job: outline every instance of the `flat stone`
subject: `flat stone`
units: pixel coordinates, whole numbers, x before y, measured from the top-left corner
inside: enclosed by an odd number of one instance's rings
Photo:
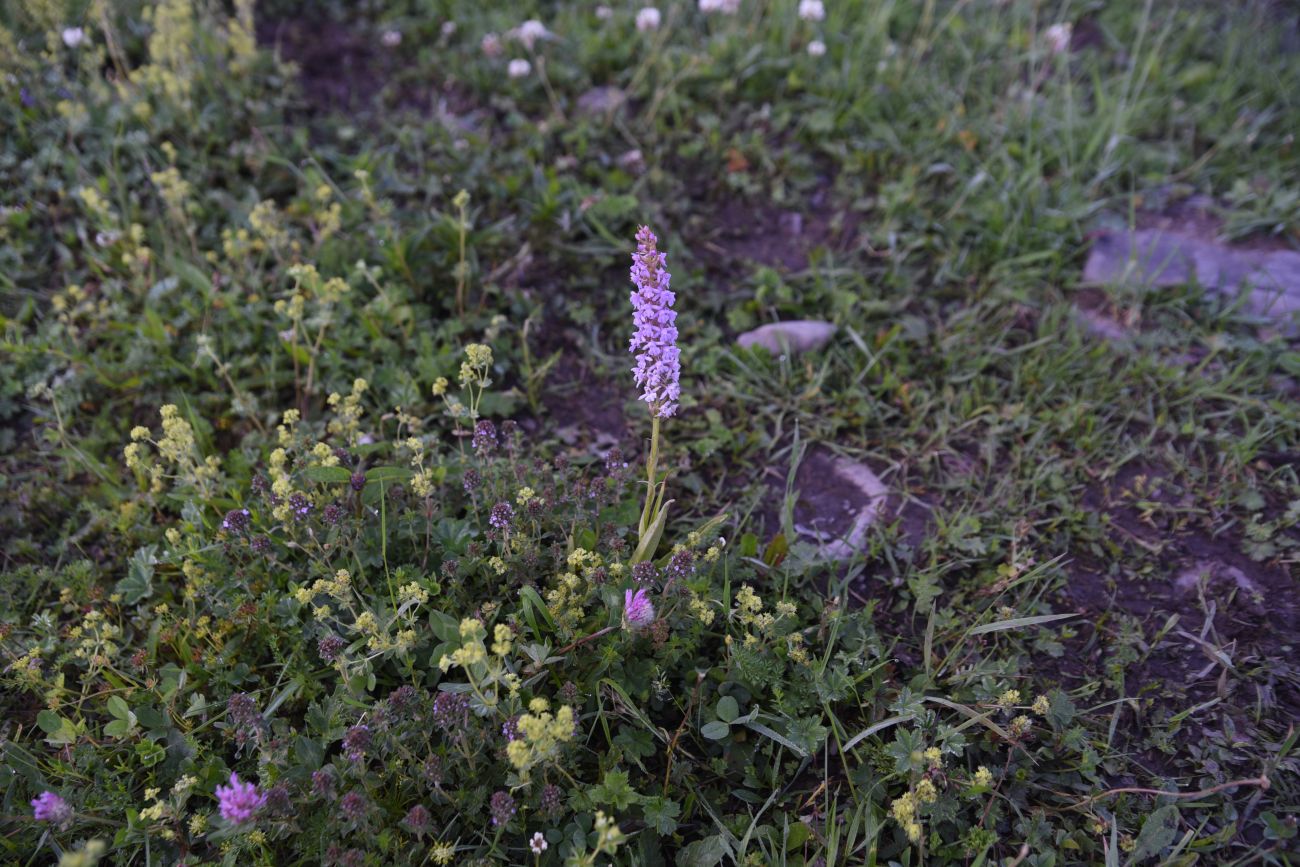
[[[592,88],[580,95],[577,100],[577,108],[580,113],[590,115],[601,115],[611,113],[622,107],[626,101],[626,94],[621,88],[610,86],[601,86]]]
[[[814,320],[792,320],[764,325],[738,336],[737,342],[741,347],[750,348],[757,346],[765,347],[772,354],[799,353],[820,349],[829,341],[836,331],[836,325],[827,322]]]
[[[1194,592],[1202,580],[1209,581],[1220,579],[1231,582],[1239,589],[1258,596],[1263,596],[1260,587],[1240,569],[1231,565],[1214,561],[1201,561],[1181,572],[1175,580],[1175,586],[1180,590],[1189,594]]]
[[[849,559],[865,548],[868,530],[885,514],[889,489],[868,466],[817,448],[809,452],[799,467],[795,482],[799,497],[795,507],[795,530],[801,535],[818,543],[818,556],[827,559]]]
[[[1288,250],[1265,250],[1230,246],[1177,230],[1139,229],[1135,230],[1102,230],[1096,234],[1083,274],[1084,283],[1098,285],[1121,283],[1149,287],[1162,287],[1196,283],[1209,290],[1232,298],[1247,293],[1243,308],[1254,314],[1271,318],[1280,325],[1289,325],[1291,317],[1300,312],[1300,253]]]

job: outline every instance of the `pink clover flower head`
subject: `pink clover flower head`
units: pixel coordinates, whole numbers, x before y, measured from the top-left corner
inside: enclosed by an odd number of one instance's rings
[[[680,394],[680,356],[677,342],[676,313],[673,309],[675,294],[669,289],[670,275],[665,266],[665,256],[657,250],[657,238],[648,227],[642,226],[635,236],[638,244],[630,274],[636,290],[630,295],[634,311],[635,331],[630,341],[630,351],[636,354],[636,363],[632,370],[636,384],[642,388],[642,400],[647,403],[656,417],[666,418],[675,414]]]
[[[625,591],[624,621],[627,628],[634,630],[646,627],[654,621],[656,615],[654,607],[647,590],[643,588],[635,590],[629,589]]]
[[[46,791],[29,802],[33,808],[35,820],[49,822],[58,826],[66,828],[71,822],[74,812],[71,806],[57,793],[50,791]]]
[[[266,801],[266,796],[259,792],[255,784],[240,781],[236,773],[232,772],[228,786],[218,786],[215,791],[219,804],[219,808],[222,818],[232,824],[239,824],[251,820]]]

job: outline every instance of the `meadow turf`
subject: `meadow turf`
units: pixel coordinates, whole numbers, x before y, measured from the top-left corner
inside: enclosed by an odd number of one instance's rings
[[[1300,250],[1300,23],[1284,1],[850,0],[712,2],[660,0],[657,19],[626,3],[433,0],[9,0],[0,13],[0,862],[10,864],[361,865],[1283,865],[1296,863],[1300,708],[1300,352],[1295,319],[1201,285],[1086,284],[1080,276],[1099,232],[1173,226],[1249,252]],[[680,408],[656,424],[650,484],[651,412],[634,383],[629,269],[641,225],[654,229],[671,278],[681,359]],[[737,335],[785,319],[834,323],[830,342],[804,353],[739,347]],[[879,515],[848,557],[826,554],[867,504]],[[889,493],[870,505],[837,472],[853,464]]]

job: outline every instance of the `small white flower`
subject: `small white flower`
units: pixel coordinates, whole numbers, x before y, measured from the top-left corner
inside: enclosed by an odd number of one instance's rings
[[[526,59],[521,58],[511,59],[507,69],[509,77],[514,78],[522,78],[528,76],[531,72],[531,63]]]
[[[819,22],[825,19],[825,10],[822,0],[800,0],[798,8],[798,16],[801,20]]]
[[[736,14],[739,10],[740,0],[699,0],[699,8],[701,12],[708,13],[718,12],[724,14]]]
[[[85,32],[82,27],[70,27],[62,30],[61,36],[64,44],[70,48],[75,48],[79,46],[84,42],[86,37]]]
[[[399,46],[403,39],[403,35],[400,30],[390,29],[383,32],[381,36],[381,42],[383,46],[391,48]]]
[[[613,15],[613,10],[608,5],[598,5],[595,10],[595,15],[597,19],[602,21],[609,20]]]
[[[636,26],[639,31],[646,32],[655,30],[660,26],[661,20],[661,13],[656,7],[644,7],[636,14]]]
[[[541,832],[535,832],[530,839],[529,845],[532,852],[536,855],[540,855],[548,849],[548,844]]]
[[[495,32],[489,32],[483,36],[480,44],[482,52],[489,58],[495,58],[500,56],[503,50],[503,46],[500,38]]]
[[[1057,55],[1067,52],[1070,48],[1072,33],[1072,24],[1067,22],[1053,25],[1045,31],[1045,37],[1052,53]]]
[[[538,40],[549,38],[550,34],[544,24],[535,19],[530,19],[521,24],[514,32],[515,37],[527,47],[530,51]]]
[[[445,37],[449,37],[455,33],[457,29],[457,25],[455,21],[451,20],[448,20],[441,25],[440,32]]]
[[[824,42],[820,40],[814,40],[809,43],[807,47],[807,53],[813,57],[822,57],[826,52],[827,48]]]

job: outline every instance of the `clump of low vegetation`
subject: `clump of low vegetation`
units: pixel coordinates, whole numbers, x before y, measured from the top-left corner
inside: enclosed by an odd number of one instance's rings
[[[1213,202],[1198,224],[1259,251],[1300,245],[1295,39],[1276,3],[1075,4],[777,0],[561,3],[24,0],[0,12],[0,537],[0,782],[4,863],[78,865],[979,865],[1287,863],[1296,840],[1300,510],[1300,353],[1291,324],[1196,287],[1077,286],[1090,230],[1181,219],[1192,200]],[[834,337],[803,353],[736,345],[739,333],[786,320],[825,320]],[[846,461],[887,488],[852,547],[842,539],[863,504],[830,477]]]

